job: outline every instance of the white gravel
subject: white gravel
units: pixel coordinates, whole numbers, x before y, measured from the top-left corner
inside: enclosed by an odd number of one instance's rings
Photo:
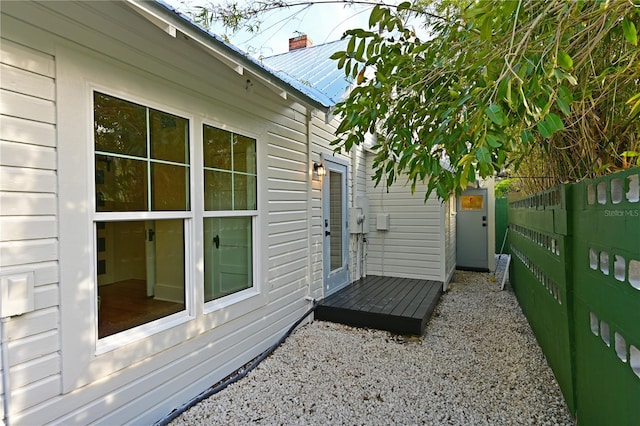
[[[355,425],[421,424],[436,425],[573,425],[572,421],[554,377],[509,286],[500,292],[500,282],[492,283],[488,273],[457,272],[450,287],[443,296],[422,338],[403,337],[380,331],[354,328],[320,321],[301,327],[276,351],[245,378],[195,406],[173,421],[171,425],[247,424],[312,425],[338,424]]]

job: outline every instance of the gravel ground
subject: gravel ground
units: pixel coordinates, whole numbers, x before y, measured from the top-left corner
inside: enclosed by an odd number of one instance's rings
[[[573,425],[572,421],[552,372],[548,366],[509,285],[501,292],[499,282],[492,283],[488,273],[456,272],[453,282],[442,298],[423,336],[412,338],[369,329],[359,329],[318,320],[295,331],[284,344],[245,378],[198,404],[173,421],[171,425],[231,424],[236,425],[251,423],[293,425],[335,424],[358,425],[418,424],[437,425]]]

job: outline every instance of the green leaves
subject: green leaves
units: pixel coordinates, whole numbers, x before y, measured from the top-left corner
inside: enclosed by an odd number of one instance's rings
[[[557,59],[558,61],[558,65],[567,70],[572,70],[573,68],[573,60],[569,54],[564,51],[560,51],[559,50]]]
[[[557,102],[558,107],[565,116],[569,116],[571,112],[570,106],[573,101],[573,97],[570,89],[569,89],[564,86],[560,86],[558,89],[558,95],[556,99],[556,104]]]
[[[629,98],[626,104],[631,105],[631,107],[630,116],[634,116],[640,113],[640,93],[638,93]]]
[[[489,106],[489,107],[485,109],[485,113],[491,121],[499,126],[504,126],[507,122],[506,116],[503,112],[501,106],[494,104]]]
[[[639,51],[633,47],[637,45],[637,13],[631,4],[620,2],[614,7],[601,8],[596,2],[568,2],[564,0],[527,0],[507,2],[498,0],[449,2],[444,16],[423,15],[433,31],[428,42],[419,41],[401,18],[413,9],[407,1],[396,8],[374,5],[369,18],[369,25],[386,31],[349,30],[346,34],[352,38],[346,50],[333,56],[347,75],[354,76],[359,84],[335,110],[343,118],[337,133],[344,143],[337,147],[349,149],[363,141],[365,132],[378,132],[379,140],[373,167],[375,181],[390,184],[404,174],[414,187],[422,180],[442,198],[462,189],[479,176],[488,177],[507,165],[538,161],[560,173],[579,169],[577,163],[584,162],[590,171],[598,167],[604,171],[611,168],[597,157],[588,157],[589,142],[578,139],[588,135],[600,135],[602,140],[596,142],[598,155],[609,148],[614,154],[612,162],[624,159],[630,164],[638,161],[638,157],[620,156],[620,152],[638,152],[640,95],[634,82],[640,81]],[[443,167],[440,162],[445,157],[453,167]],[[624,116],[622,125],[609,122]],[[364,77],[364,68],[372,71]]]
[[[635,25],[629,18],[625,16],[622,22],[622,27],[624,36],[627,41],[634,46],[638,46],[638,40],[637,31]]]
[[[553,113],[549,113],[543,120],[537,123],[537,128],[541,135],[545,138],[550,138],[555,132],[565,129],[562,121],[558,115]]]

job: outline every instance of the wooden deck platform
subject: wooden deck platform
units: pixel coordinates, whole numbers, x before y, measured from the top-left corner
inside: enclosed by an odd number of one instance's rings
[[[426,325],[442,293],[442,282],[426,280],[372,276],[367,276],[321,301],[316,310],[315,319],[324,320],[359,327],[364,327],[384,330],[399,334],[422,335]]]

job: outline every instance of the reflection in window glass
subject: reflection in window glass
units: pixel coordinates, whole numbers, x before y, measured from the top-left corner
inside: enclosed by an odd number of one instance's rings
[[[103,338],[181,311],[185,310],[184,235],[184,225],[182,219],[166,220],[102,222],[96,222],[96,238],[98,297],[98,337]]]
[[[257,210],[256,140],[220,129],[205,125],[203,125],[203,144],[205,175],[205,210],[210,211],[237,210]]]
[[[205,292],[205,302],[217,299],[252,287],[253,283],[252,228],[252,217],[227,217],[225,218],[204,218]]]
[[[157,163],[151,163],[152,189],[152,210],[157,211],[181,211],[188,210],[188,168],[169,164]]]
[[[256,176],[240,174],[234,174],[234,210],[253,210],[257,209],[256,202],[256,189],[257,185]]]
[[[94,91],[94,124],[96,187],[96,212],[146,211],[150,209],[156,211],[189,211],[189,183],[188,120],[100,93]]]
[[[96,154],[95,159],[96,183],[95,189],[96,197],[96,212],[106,212],[147,211],[147,181],[146,162],[138,160]]]
[[[212,211],[229,210],[233,210],[232,178],[232,174],[229,172],[205,170],[205,210]]]
[[[188,146],[186,142],[186,137],[188,134],[188,120],[169,114],[154,110],[150,110],[150,128],[151,158],[161,160],[184,164],[188,164],[189,160],[188,155]]]
[[[223,170],[232,170],[232,144],[231,144],[233,135],[231,132],[205,125],[203,131],[204,166],[208,168],[213,168]]]
[[[256,173],[256,153],[255,140],[250,138],[238,135],[234,135],[233,152],[233,170],[236,171],[254,174]]]
[[[146,107],[96,92],[94,96],[95,140],[95,147],[96,151],[146,158],[147,154],[146,119]]]

